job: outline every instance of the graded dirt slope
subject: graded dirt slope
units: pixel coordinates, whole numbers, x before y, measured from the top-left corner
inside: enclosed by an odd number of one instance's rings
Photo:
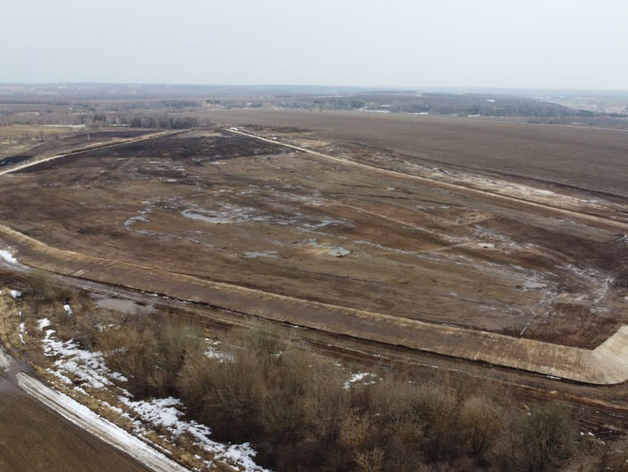
[[[252,313],[269,319],[388,344],[401,346],[451,356],[536,372],[576,381],[601,385],[622,383],[628,380],[628,363],[623,361],[628,355],[628,326],[624,326],[601,345],[592,351],[533,340],[523,339],[475,330],[438,325],[343,307],[307,301],[227,284],[222,284],[126,263],[101,259],[52,248],[7,228],[0,226],[0,236],[18,248],[24,262],[66,275],[72,275],[137,289],[146,290],[192,301],[211,304],[242,313]]]

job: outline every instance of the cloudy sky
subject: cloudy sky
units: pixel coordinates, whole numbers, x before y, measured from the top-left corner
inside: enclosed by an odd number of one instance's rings
[[[280,84],[590,89],[628,90],[628,0],[208,0],[3,0],[0,19],[0,82],[99,82],[209,84]]]

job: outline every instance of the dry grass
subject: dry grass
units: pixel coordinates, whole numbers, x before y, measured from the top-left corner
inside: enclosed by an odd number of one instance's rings
[[[13,125],[15,126],[0,126],[0,158],[21,154],[25,153],[37,146],[50,140],[59,138],[64,135],[75,133],[74,129],[66,127],[46,126]]]

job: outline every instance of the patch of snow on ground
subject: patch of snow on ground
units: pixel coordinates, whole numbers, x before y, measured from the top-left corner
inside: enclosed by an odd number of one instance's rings
[[[22,344],[26,344],[24,339],[22,335],[27,334],[25,323],[26,322],[21,322],[19,325],[20,332],[19,334],[19,338]]]
[[[192,442],[214,456],[213,461],[219,460],[227,463],[245,472],[268,472],[254,463],[255,452],[248,443],[237,445],[226,445],[210,440],[211,429],[193,421],[183,421],[184,407],[180,400],[172,397],[147,401],[135,401],[129,398],[130,394],[122,390],[123,395],[119,396],[119,400],[127,407],[134,425],[134,432],[140,436],[146,434],[147,429],[144,425],[164,427],[168,433],[167,439],[174,442],[178,436],[185,435],[192,438]],[[72,340],[63,342],[54,338],[55,330],[48,329],[43,342],[45,355],[49,357],[59,357],[48,371],[67,385],[74,384],[77,391],[86,393],[82,387],[102,388],[113,386],[112,378],[125,383],[127,378],[118,373],[112,371],[106,366],[104,355],[99,352],[92,352],[82,349]],[[215,357],[229,358],[227,354],[222,354],[214,349],[218,342],[208,340],[209,349]],[[38,322],[41,330],[51,325],[49,319],[43,319]],[[76,386],[77,380],[81,381],[80,386]],[[123,415],[129,417],[128,413]],[[112,407],[116,411],[120,410]]]
[[[221,362],[230,362],[234,360],[234,358],[231,354],[222,352],[217,349],[217,346],[221,343],[218,341],[213,341],[209,339],[206,339],[206,343],[208,344],[207,350],[205,352],[206,356],[211,359],[216,359]]]
[[[542,288],[546,288],[547,284],[537,282],[529,280],[526,280],[523,285],[524,289],[531,290],[537,290]]]
[[[50,320],[46,318],[44,318],[39,320],[38,321],[38,330],[41,331],[45,328],[49,326],[50,326]]]
[[[344,383],[344,389],[349,390],[353,384],[357,384],[360,383],[364,385],[368,385],[376,383],[377,375],[370,373],[362,372],[358,373],[352,374],[350,378]]]
[[[15,264],[19,261],[14,257],[12,253],[6,250],[0,250],[0,259],[2,259],[10,263]]]
[[[80,381],[81,387],[89,387],[99,389],[109,385],[113,385],[109,378],[112,374],[106,366],[103,354],[99,352],[92,352],[81,349],[73,340],[65,341],[60,341],[52,337],[55,331],[51,329],[46,331],[45,337],[43,341],[44,353],[47,357],[59,357],[54,364],[54,371],[58,374],[68,377],[75,382]],[[117,373],[117,378],[126,381],[124,377]]]
[[[273,258],[277,257],[277,251],[249,251],[244,254],[244,257],[249,258],[261,258],[266,257]]]
[[[48,387],[40,382],[23,373],[16,374],[19,387],[31,396],[49,407],[74,424],[98,437],[134,458],[149,469],[158,472],[189,472],[189,470],[168,458],[154,448],[100,416],[88,408],[69,397]]]
[[[73,312],[70,305],[68,304],[64,304],[63,307],[65,311],[68,315],[72,315],[73,313]]]
[[[338,247],[328,252],[328,255],[341,258],[351,254],[351,251],[343,248],[342,247]]]
[[[10,290],[10,291],[11,296],[15,299],[18,299],[22,294],[22,292],[15,290]]]
[[[149,222],[150,220],[145,216],[143,215],[150,213],[150,209],[146,210],[142,211],[141,210],[140,215],[132,217],[126,220],[123,224],[124,228],[130,231],[132,226],[139,222]]]
[[[256,465],[253,459],[256,453],[248,443],[237,445],[226,445],[215,442],[209,439],[211,432],[209,428],[193,421],[184,421],[180,419],[183,415],[183,407],[179,399],[173,398],[155,399],[148,401],[132,401],[124,397],[120,397],[120,401],[130,409],[144,422],[163,427],[174,436],[185,434],[192,437],[195,444],[201,447],[206,451],[215,455],[215,460],[221,460],[244,468],[245,471],[265,471],[260,466]]]

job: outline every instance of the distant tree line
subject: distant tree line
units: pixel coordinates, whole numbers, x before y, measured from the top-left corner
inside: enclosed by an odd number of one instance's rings
[[[264,105],[290,109],[329,110],[353,110],[362,109],[372,111],[384,111],[392,113],[425,113],[441,115],[474,116],[559,118],[566,117],[592,118],[598,116],[606,116],[619,119],[628,117],[623,114],[603,114],[585,110],[580,110],[556,104],[523,97],[468,94],[461,95],[436,93],[417,95],[380,93],[382,94],[350,96],[341,98],[322,98],[298,96],[281,96],[252,100],[239,99],[207,100],[205,104],[227,108],[258,108]]]
[[[119,126],[143,128],[174,129],[180,129],[198,126],[199,119],[191,114],[202,108],[205,102],[199,100],[167,99],[169,100],[136,100],[99,102],[77,101],[51,104],[47,103],[25,104],[0,104],[0,126],[22,125],[67,126],[76,126],[81,125],[87,128],[107,126]]]
[[[92,126],[126,126],[134,128],[169,129],[185,129],[198,126],[199,122],[198,118],[193,116],[173,116],[169,114],[158,115],[145,113],[141,114],[109,113],[107,114],[96,114],[92,116]]]

